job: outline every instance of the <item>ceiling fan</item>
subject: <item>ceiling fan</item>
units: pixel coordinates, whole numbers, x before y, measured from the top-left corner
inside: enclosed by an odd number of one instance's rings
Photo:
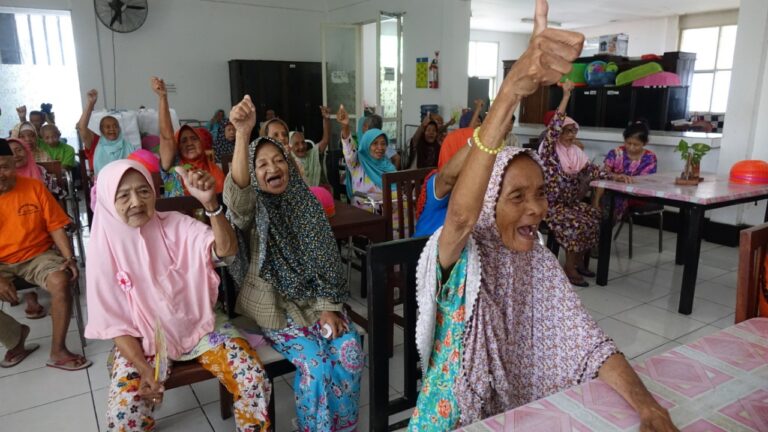
[[[113,31],[121,33],[128,33],[137,30],[146,21],[148,10],[147,0],[94,0],[95,11],[100,21],[107,27]]]

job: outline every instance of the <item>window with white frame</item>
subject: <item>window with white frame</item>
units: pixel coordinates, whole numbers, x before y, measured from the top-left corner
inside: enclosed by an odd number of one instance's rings
[[[42,103],[52,103],[56,122],[63,136],[73,146],[77,147],[77,137],[74,126],[82,109],[72,24],[70,11],[0,7],[0,81],[0,108],[3,114],[0,118],[0,136],[7,136],[9,131],[18,123],[16,108],[25,104],[28,113],[39,109]]]
[[[710,27],[683,29],[681,38],[680,51],[696,53],[696,59],[693,80],[689,93],[689,112],[707,112],[722,113],[726,112],[737,30],[737,25],[726,25]]]
[[[496,92],[496,85],[498,70],[498,61],[499,44],[496,42],[470,41],[469,45],[468,76],[485,79],[489,79],[489,99],[493,99]]]

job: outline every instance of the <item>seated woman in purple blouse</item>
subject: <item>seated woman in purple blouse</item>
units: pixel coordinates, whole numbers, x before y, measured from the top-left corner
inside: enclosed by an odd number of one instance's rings
[[[641,119],[631,123],[623,132],[624,144],[609,151],[604,160],[604,170],[609,173],[626,175],[634,177],[656,173],[657,169],[657,157],[652,151],[645,148],[649,140],[649,131],[647,123]],[[617,198],[614,207],[614,221],[619,221],[624,217],[629,207],[644,206],[642,202]],[[603,188],[598,188],[594,196],[595,207],[600,208],[600,200],[604,192]]]

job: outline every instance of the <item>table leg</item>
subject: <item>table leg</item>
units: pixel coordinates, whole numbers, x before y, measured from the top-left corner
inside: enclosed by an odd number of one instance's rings
[[[613,216],[615,204],[614,201],[614,193],[606,188],[604,196],[608,205],[607,212],[603,212],[603,217],[601,221],[599,245],[599,253],[596,280],[597,285],[606,286],[608,279],[608,273],[610,260],[613,222]]]
[[[688,220],[688,225],[685,231],[686,235],[685,243],[684,264],[681,294],[678,311],[680,314],[690,315],[692,311],[699,260],[700,256],[701,236],[704,220],[704,209],[698,205],[689,209]]]
[[[687,229],[690,219],[690,209],[681,207],[679,213],[676,247],[675,262],[678,266],[684,264],[685,247],[685,243],[687,236]]]

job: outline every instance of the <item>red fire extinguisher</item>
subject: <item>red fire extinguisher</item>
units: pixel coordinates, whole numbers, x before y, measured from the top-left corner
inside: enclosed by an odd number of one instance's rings
[[[431,63],[429,67],[429,88],[433,88],[435,89],[439,88],[439,68],[438,63],[439,51],[435,51],[435,56]]]

